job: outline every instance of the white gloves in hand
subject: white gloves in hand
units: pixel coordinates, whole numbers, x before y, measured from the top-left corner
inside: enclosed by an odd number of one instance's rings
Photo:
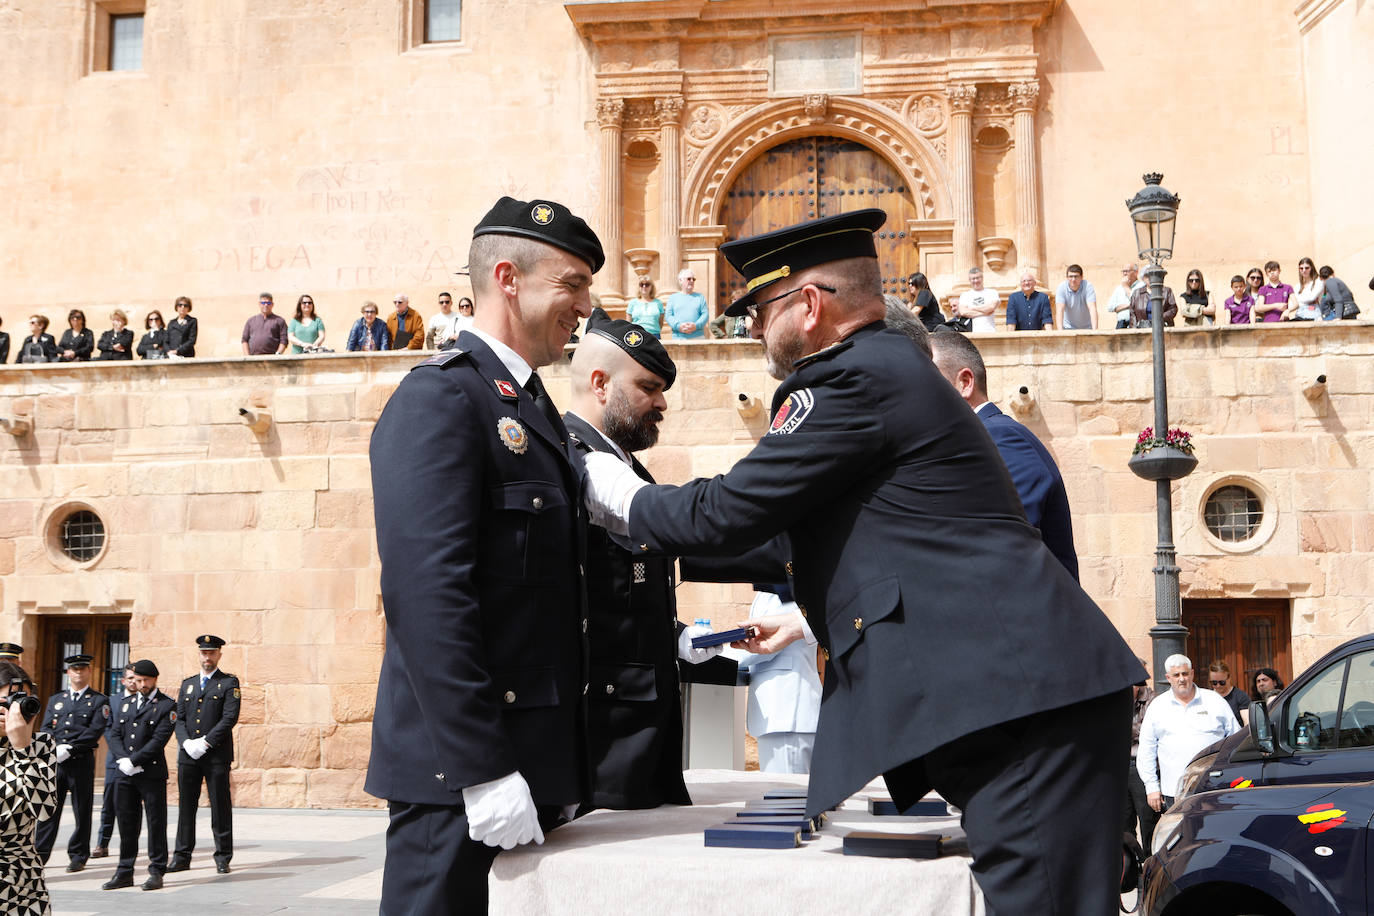
[[[206,738],[202,737],[200,738],[192,738],[183,743],[182,747],[192,759],[200,759],[207,751],[209,746]]]
[[[519,771],[489,782],[467,787],[462,790],[469,832],[472,839],[488,845],[509,849],[532,841],[542,845],[544,838],[528,785]]]
[[[56,759],[58,763],[66,762],[70,757],[70,744],[58,744],[56,750]]]
[[[628,519],[631,502],[638,490],[648,484],[636,474],[630,466],[613,454],[601,452],[592,452],[584,456],[588,477],[588,488],[585,502],[593,523],[615,534],[628,535]]]
[[[683,660],[693,664],[699,664],[722,653],[725,648],[725,644],[702,648],[692,648],[691,639],[709,634],[714,631],[709,627],[701,625],[693,625],[685,628],[678,637],[678,656]]]
[[[117,765],[121,773],[126,776],[133,776],[137,770],[129,757],[118,758]]]

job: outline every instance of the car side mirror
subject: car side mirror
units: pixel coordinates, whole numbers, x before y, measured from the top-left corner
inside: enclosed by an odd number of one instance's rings
[[[1273,755],[1276,749],[1275,742],[1266,704],[1262,702],[1252,702],[1249,708],[1248,719],[1248,726],[1251,737],[1256,747],[1265,755]]]

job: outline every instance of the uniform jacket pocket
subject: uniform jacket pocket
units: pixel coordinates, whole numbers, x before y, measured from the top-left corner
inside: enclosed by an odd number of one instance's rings
[[[507,709],[520,709],[556,706],[559,701],[556,673],[554,667],[538,667],[498,671],[492,675],[499,702]]]
[[[830,652],[836,657],[844,655],[859,643],[870,626],[891,616],[901,604],[901,592],[899,579],[895,575],[870,582],[828,614],[827,622],[830,635]]]
[[[655,701],[657,697],[655,670],[652,665],[631,663],[620,665],[591,665],[590,692],[595,699],[602,700],[637,701]]]

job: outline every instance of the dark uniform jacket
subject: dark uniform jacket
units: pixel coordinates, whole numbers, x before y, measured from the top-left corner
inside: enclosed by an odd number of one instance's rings
[[[129,757],[134,766],[143,767],[144,771],[131,778],[168,779],[168,769],[163,751],[174,730],[177,718],[174,701],[160,690],[145,703],[142,712],[137,712],[137,695],[125,698],[119,704],[118,710],[113,713],[114,721],[110,733],[116,759]]]
[[[387,626],[365,790],[395,803],[460,805],[462,789],[520,771],[537,804],[570,806],[588,798],[585,748],[586,636],[585,596],[581,568],[586,547],[581,474],[552,425],[489,347],[473,333],[463,332],[457,348],[435,356],[410,372],[389,400],[374,429],[370,449],[382,595]]]
[[[207,682],[205,689],[201,690],[199,673],[184,680],[179,689],[176,700],[177,719],[175,729],[179,747],[189,739],[205,737],[210,747],[199,760],[230,762],[234,759],[232,730],[238,720],[240,707],[240,685],[236,676],[216,670]],[[179,751],[178,759],[190,762],[192,758],[183,751]]]
[[[791,545],[790,576],[797,601],[829,656],[809,788],[808,810],[817,813],[838,803],[881,773],[900,808],[919,800],[929,786],[917,759],[949,741],[1002,722],[1111,693],[1140,681],[1142,669],[1113,626],[1048,549],[1026,519],[1010,477],[985,429],[927,358],[906,337],[875,322],[830,348],[800,360],[775,394],[770,432],[728,474],[678,487],[644,488],[635,496],[630,515],[630,539],[647,550],[739,552],[787,530]],[[1072,676],[1050,675],[1043,669],[1057,660],[1072,659]]]
[[[72,757],[93,753],[110,718],[110,704],[106,696],[88,687],[77,702],[72,701],[70,691],[63,691],[52,696],[48,702],[42,725],[40,730],[52,734],[57,745],[68,744]]]

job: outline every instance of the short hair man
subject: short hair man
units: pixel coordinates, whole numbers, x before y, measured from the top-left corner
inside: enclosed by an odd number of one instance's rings
[[[136,684],[132,661],[123,667],[121,679],[121,694],[109,697],[111,713],[104,731],[107,749],[105,764],[105,775],[100,822],[95,845],[91,852],[91,859],[108,856],[108,848],[113,837],[117,815],[117,792],[121,776],[112,729],[117,720],[116,713],[125,698],[132,697],[136,692]]]
[[[423,320],[419,313],[409,307],[409,298],[407,294],[399,293],[393,298],[394,312],[385,320],[390,339],[390,349],[421,349],[424,343],[425,329]]]
[[[968,277],[971,288],[961,293],[953,311],[955,317],[971,319],[971,332],[996,331],[994,315],[1000,301],[998,293],[994,290],[984,288],[984,278],[982,268],[974,266],[968,272]]]
[[[1243,725],[1247,723],[1250,698],[1243,690],[1237,689],[1231,681],[1231,673],[1229,667],[1225,661],[1218,659],[1210,663],[1208,670],[1210,688],[1228,702],[1238,721]]]
[[[188,870],[195,845],[196,816],[203,782],[209,799],[216,868],[219,874],[228,874],[233,853],[232,810],[229,772],[234,756],[232,730],[239,719],[241,691],[237,677],[219,669],[225,639],[211,634],[202,634],[195,639],[200,661],[200,671],[182,682],[176,698],[177,709],[176,730],[179,747],[177,762],[179,798],[179,814],[175,848],[168,872]]]
[[[68,844],[68,872],[81,872],[89,858],[96,748],[110,717],[109,701],[106,696],[90,687],[92,655],[74,654],[63,659],[70,687],[53,695],[49,700],[40,731],[51,732],[57,745],[56,808],[49,819],[39,823],[36,836],[36,848],[43,862],[48,862],[57,835],[66,795],[70,792],[75,826]]]
[[[1130,308],[1132,294],[1138,288],[1144,285],[1139,276],[1138,265],[1132,262],[1125,265],[1121,270],[1121,283],[1114,288],[1107,305],[1108,320],[1114,320],[1116,329],[1125,329],[1131,326]]]
[[[1084,279],[1082,266],[1076,264],[1071,264],[1067,267],[1065,280],[1059,284],[1055,296],[1055,325],[1062,330],[1095,330],[1097,326],[1097,303],[1095,290],[1092,284]]]
[[[587,798],[582,711],[587,681],[580,472],[569,450],[567,431],[534,369],[560,359],[580,320],[589,316],[591,278],[606,260],[600,242],[584,221],[554,201],[502,198],[475,227],[469,253],[470,277],[478,308],[473,328],[460,334],[457,347],[435,355],[405,376],[378,419],[370,443],[377,544],[382,566],[381,590],[387,627],[365,790],[390,803],[382,893],[382,912],[448,912],[456,899],[478,912],[486,910],[488,872],[498,850],[536,841]]]
[[[1153,304],[1150,298],[1149,283],[1143,282],[1132,290],[1130,301],[1130,313],[1131,319],[1130,328],[1152,328],[1152,310]],[[1171,287],[1163,285],[1163,304],[1162,317],[1164,326],[1172,328],[1178,309],[1176,299]]]
[[[702,293],[695,291],[696,276],[693,270],[689,267],[680,270],[678,277],[679,290],[669,296],[665,306],[664,323],[668,325],[674,337],[686,339],[703,338],[709,315],[706,299]]]
[[[1271,260],[1264,265],[1267,282],[1258,289],[1254,311],[1261,322],[1277,322],[1286,318],[1297,311],[1296,292],[1292,286],[1281,281],[1281,266],[1277,261]]]
[[[1001,412],[987,397],[987,374],[981,355],[971,340],[949,329],[941,329],[931,335],[930,344],[935,365],[983,423],[1010,473],[1027,520],[1040,531],[1043,541],[1074,579],[1078,580],[1078,563],[1074,546],[1070,506],[1062,476],[1050,452],[1027,427]]]
[[[101,888],[106,890],[133,886],[133,871],[138,854],[141,823],[146,814],[148,832],[148,877],[142,886],[144,890],[161,889],[168,862],[166,831],[166,790],[168,775],[164,749],[173,732],[176,721],[175,702],[157,689],[158,669],[151,660],[141,659],[134,663],[136,694],[120,703],[112,729],[121,778],[116,798],[120,843],[120,856],[116,872]]]
[[[1164,665],[1171,689],[1155,698],[1147,708],[1140,728],[1140,743],[1137,755],[1137,769],[1146,790],[1149,804],[1156,812],[1165,810],[1172,805],[1180,788],[1180,780],[1189,762],[1201,749],[1238,731],[1240,726],[1229,704],[1212,690],[1195,686],[1191,660],[1182,654],[1173,654],[1166,659]]]
[[[884,320],[887,326],[908,336],[927,357],[931,355],[930,333],[922,322],[898,297],[889,294],[883,297],[886,304]]]
[[[259,297],[259,313],[250,317],[245,324],[241,337],[243,355],[270,355],[283,353],[289,343],[287,322],[281,317],[273,313],[274,302],[271,292],[262,292]]]
[[[1129,689],[1144,673],[1113,625],[1057,561],[1025,519],[1006,469],[982,426],[909,339],[885,327],[881,274],[874,236],[888,215],[868,208],[725,244],[721,253],[744,277],[749,292],[726,311],[749,314],[778,387],[769,433],[727,473],[674,487],[648,485],[608,455],[586,455],[592,516],[629,534],[630,543],[666,553],[740,553],[786,533],[787,563],[799,614],[753,618],[759,635],[742,644],[752,652],[773,652],[799,639],[819,640],[829,654],[806,805],[812,815],[837,804],[881,773],[899,809],[909,807],[933,787],[962,811],[977,879],[993,912],[1104,912],[1118,900],[1121,818],[1129,740]],[[1076,672],[1070,679],[1025,660],[1073,657]]]
[[[460,315],[453,312],[453,300],[450,292],[444,291],[439,294],[437,301],[440,311],[428,320],[426,327],[425,345],[427,349],[450,349],[456,342],[460,327],[459,321]]]
[[[1021,274],[1018,290],[1008,297],[1005,326],[1016,331],[1037,331],[1054,328],[1054,317],[1049,298],[1045,293],[1036,289],[1036,278],[1034,272],[1028,270]]]

